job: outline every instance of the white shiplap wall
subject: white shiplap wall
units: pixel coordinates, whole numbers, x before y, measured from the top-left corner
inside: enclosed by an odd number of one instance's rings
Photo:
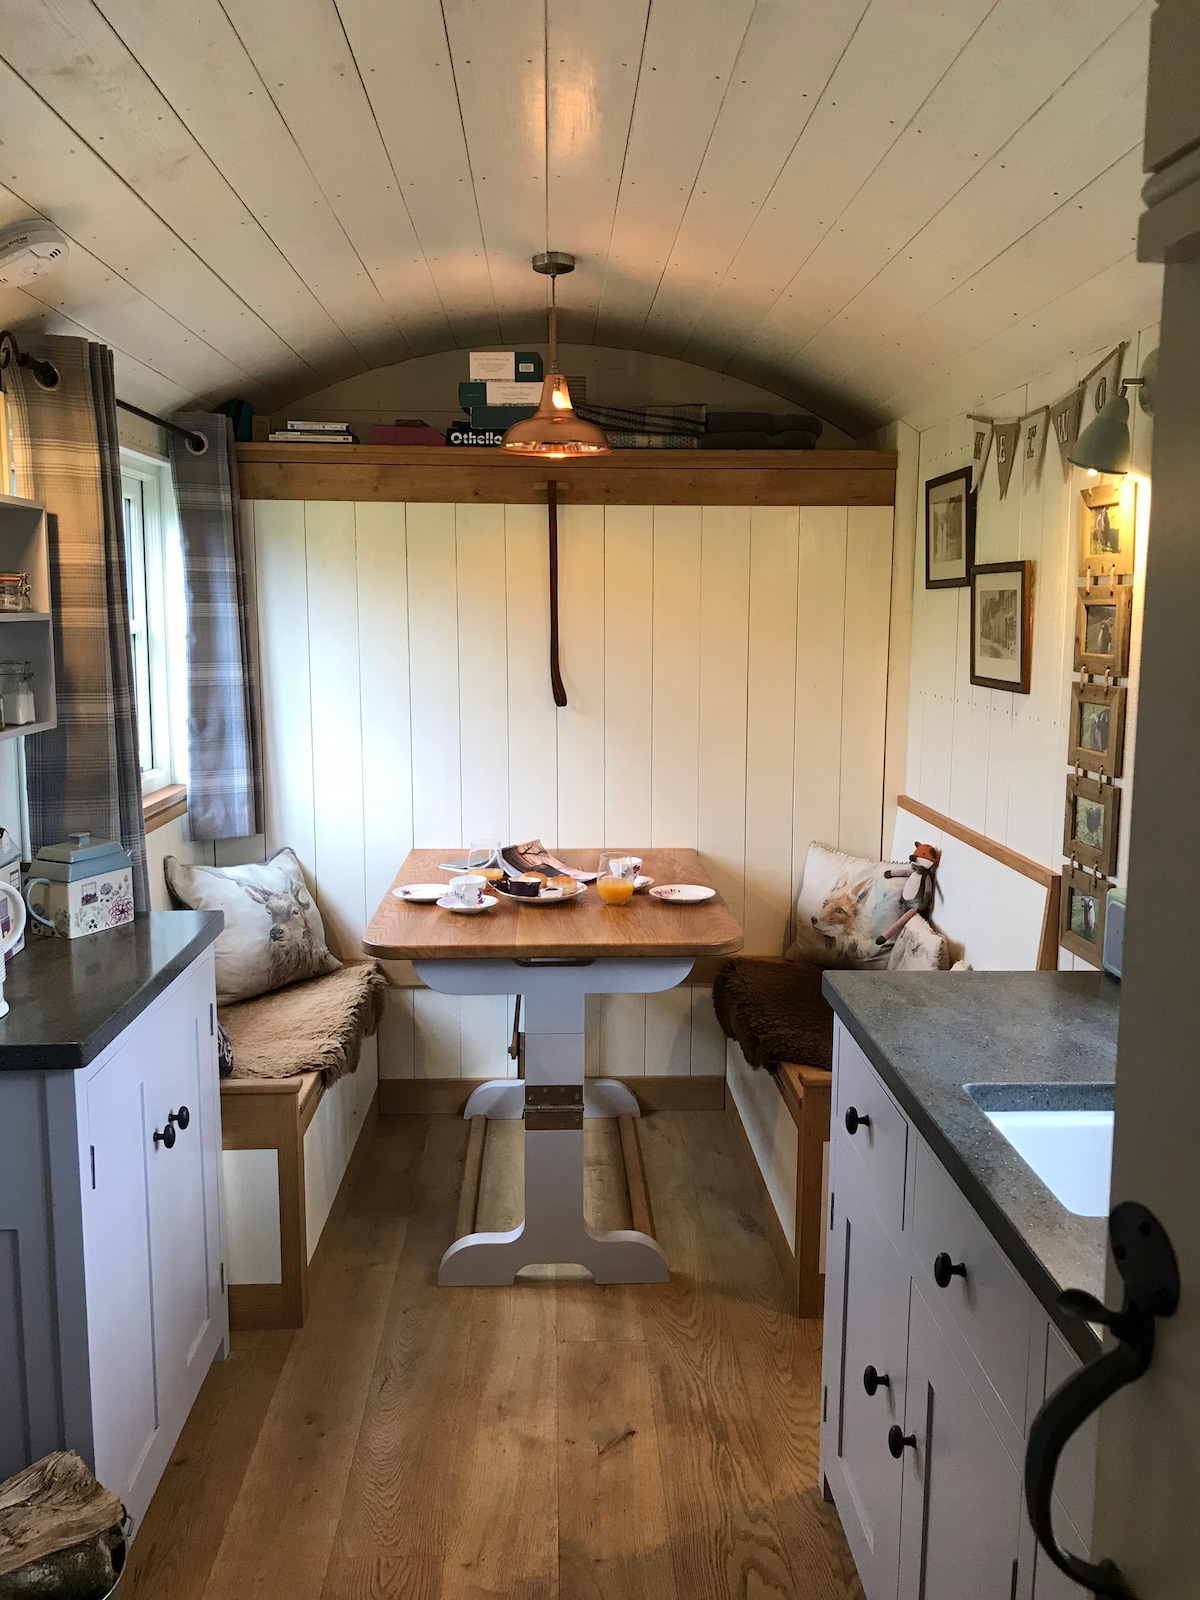
[[[749,953],[780,954],[806,846],[813,837],[873,856],[880,855],[893,515],[890,509],[567,507],[560,512],[562,653],[569,707],[555,710],[547,674],[546,512],[536,506],[255,502],[245,508],[255,575],[263,680],[269,850],[291,843],[311,875],[333,944],[348,955],[409,847],[452,847],[477,834],[540,838],[553,847],[688,845],[701,849],[746,932]],[[503,998],[456,999],[419,988],[395,987],[380,1040],[380,1075],[472,1077],[504,1074],[511,1014]],[[619,1075],[721,1073],[725,1054],[706,988],[686,988],[661,996],[614,996],[596,1005],[589,1041],[590,1070]]]
[[[1000,501],[994,460],[988,464],[979,496],[976,557],[979,563],[1024,557],[1035,562],[1032,692],[1026,697],[970,684],[969,589],[929,590],[925,588],[923,514],[921,508],[916,552],[906,792],[929,805],[1040,862],[1061,870],[1067,745],[1078,568],[1078,494],[1089,478],[1077,468],[1065,481],[1055,440],[1049,437],[1040,483],[1025,492],[1018,460],[1006,499]],[[1134,468],[1139,478],[1137,559],[1129,688],[1119,881],[1124,881],[1136,724],[1137,667],[1141,632],[1141,602],[1149,509],[1150,421],[1133,404]],[[1012,418],[1058,398],[1093,367],[1110,346],[1105,346],[973,409],[984,415]],[[966,458],[966,416],[961,413],[920,432],[919,495],[926,480],[964,464]],[[1123,375],[1136,375],[1145,356],[1157,346],[1157,326],[1128,334]],[[1002,904],[980,909],[980,916],[1003,919],[1015,909]],[[1060,966],[1084,965],[1066,952],[1060,952]]]

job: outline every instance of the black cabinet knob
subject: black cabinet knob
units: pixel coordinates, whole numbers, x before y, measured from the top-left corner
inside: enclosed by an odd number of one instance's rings
[[[966,1265],[962,1263],[954,1263],[948,1253],[942,1252],[935,1257],[933,1272],[935,1282],[939,1288],[944,1289],[948,1288],[953,1277],[961,1277],[965,1279],[967,1275]]]
[[[889,1452],[896,1461],[901,1458],[906,1447],[916,1450],[917,1446],[916,1436],[911,1434],[906,1435],[898,1424],[894,1424],[889,1430],[887,1440]]]
[[[857,1132],[860,1127],[870,1127],[871,1120],[868,1115],[860,1114],[854,1106],[849,1106],[846,1111],[844,1121],[848,1133],[852,1136]]]
[[[153,1141],[156,1148],[161,1145],[169,1150],[175,1145],[177,1136],[175,1127],[169,1122],[161,1132],[156,1130],[153,1135]]]
[[[168,1122],[177,1125],[180,1131],[185,1131],[190,1123],[190,1111],[186,1105],[182,1105],[177,1112],[173,1111],[169,1114]]]
[[[863,1383],[866,1394],[870,1397],[874,1396],[880,1388],[891,1388],[889,1375],[879,1373],[873,1365],[869,1365],[864,1369]]]

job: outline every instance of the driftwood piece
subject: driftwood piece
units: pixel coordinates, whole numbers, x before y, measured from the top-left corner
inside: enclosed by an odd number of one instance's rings
[[[93,1540],[121,1522],[124,1514],[121,1502],[98,1483],[79,1456],[72,1452],[57,1452],[46,1457],[0,1485],[0,1596],[5,1595],[4,1576],[50,1555]]]
[[[124,1562],[124,1536],[119,1525],[84,1541],[39,1557],[0,1577],[0,1600],[104,1600],[113,1590]]]

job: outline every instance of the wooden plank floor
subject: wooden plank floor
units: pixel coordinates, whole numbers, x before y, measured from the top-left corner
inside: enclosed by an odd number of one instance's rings
[[[231,1359],[212,1370],[135,1544],[122,1600],[485,1600],[723,1600],[727,1597],[862,1600],[837,1517],[816,1488],[820,1366],[819,1329],[788,1314],[783,1282],[757,1217],[755,1196],[722,1112],[658,1112],[639,1124],[657,1232],[674,1270],[669,1285],[635,1287],[544,1281],[503,1289],[438,1289],[435,1266],[453,1231],[468,1128],[453,1116],[384,1118],[333,1233],[303,1331],[236,1335]]]

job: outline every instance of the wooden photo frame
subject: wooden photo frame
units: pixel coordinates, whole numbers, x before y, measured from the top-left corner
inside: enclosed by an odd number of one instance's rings
[[[1030,692],[1032,644],[1032,602],[1033,562],[1011,561],[974,566],[971,576],[971,683],[1026,695]]]
[[[1102,967],[1106,898],[1110,883],[1072,865],[1063,871],[1061,888],[1059,941],[1061,946],[1096,967]]]
[[[1071,719],[1068,737],[1068,763],[1073,766],[1114,780],[1122,775],[1124,747],[1125,687],[1088,682],[1073,685],[1071,701]]]
[[[1133,589],[1128,585],[1100,583],[1078,590],[1074,665],[1076,670],[1099,675],[1107,673],[1115,679],[1129,675],[1130,633]]]
[[[969,584],[974,552],[976,498],[971,489],[971,470],[968,466],[928,480],[925,485],[925,527],[926,589],[964,587]]]
[[[1112,878],[1116,871],[1119,835],[1120,790],[1111,785],[1073,772],[1067,778],[1063,854],[1075,863]]]
[[[1136,513],[1136,481],[1128,479],[1111,483],[1106,482],[1080,491],[1080,574],[1094,578],[1110,578],[1134,573],[1135,567]]]

